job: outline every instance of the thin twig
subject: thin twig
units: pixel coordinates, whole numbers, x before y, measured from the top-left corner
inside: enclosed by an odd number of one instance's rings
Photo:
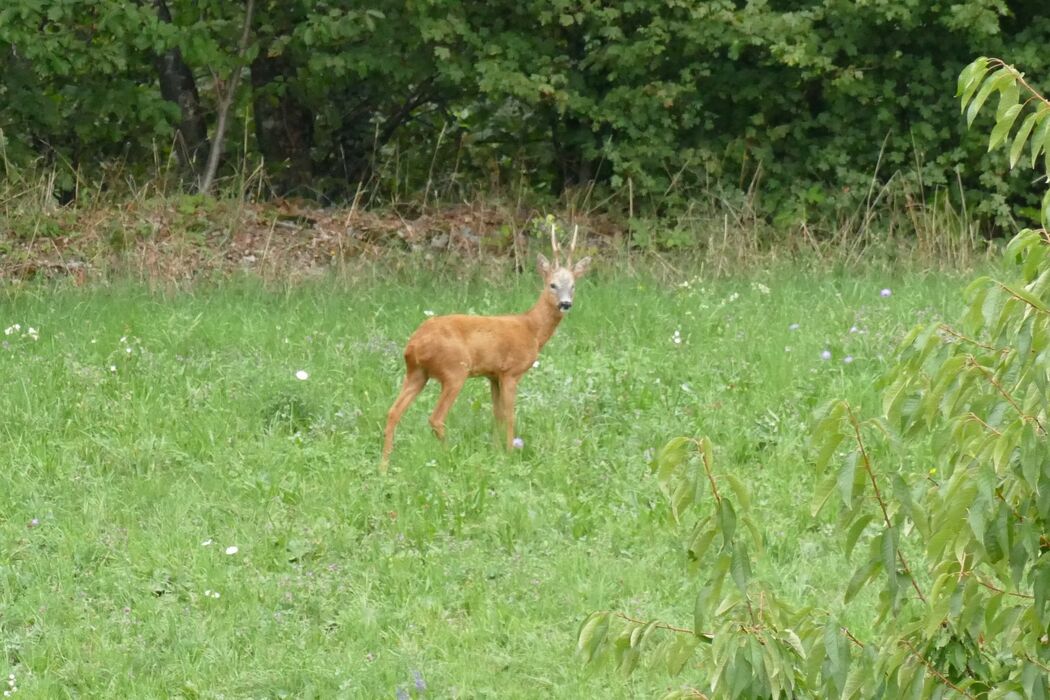
[[[671,631],[676,633],[685,634],[713,639],[713,633],[708,633],[704,632],[697,634],[694,630],[686,628],[678,627],[662,623],[656,623],[655,628]],[[621,612],[614,612],[616,616],[626,621],[639,624],[649,624],[649,621],[641,620],[631,617]]]
[[[893,528],[885,502],[878,487],[877,480],[863,441],[859,423],[849,403],[844,402],[849,418],[854,430],[857,443],[860,450],[864,466],[869,476],[874,492],[875,497],[881,509],[886,527]],[[918,585],[912,572],[899,548],[897,548],[897,557],[902,567],[904,573],[910,581],[915,592],[923,603],[928,602]]]
[[[1033,595],[1017,592],[1008,591],[997,586],[981,578],[972,571],[961,570],[960,576],[972,577],[976,583],[988,589],[1001,594],[1026,599],[1034,599]]]
[[[1006,285],[1000,282],[996,281],[996,285],[1008,293],[1012,297],[1022,302],[1032,308],[1044,314],[1050,314],[1050,310],[1043,306],[1036,304],[1031,301],[1020,296]]]
[[[1023,658],[1030,663],[1040,668],[1045,672],[1050,673],[1050,667],[1031,657],[1027,655],[1023,655],[1022,658]]]
[[[1044,103],[1050,106],[1050,101],[1028,83],[1017,69],[1006,63],[1002,59],[994,58],[989,61],[989,68],[996,67],[1001,67],[1006,69],[1013,74],[1014,78],[1033,96]]]
[[[852,643],[861,648],[865,648],[865,644],[852,634],[850,630],[843,626],[839,628],[842,632]]]
[[[939,329],[948,334],[956,338],[985,349],[1002,354],[1009,352],[1009,348],[998,348],[980,342],[965,335],[960,333],[946,324],[939,324]]]
[[[910,651],[913,657],[919,660],[926,668],[933,675],[943,684],[968,698],[976,700],[976,697],[955,684],[942,673],[934,667],[932,663],[922,656],[908,640],[902,639],[900,643],[907,647]]]
[[[986,368],[976,361],[972,355],[968,355],[968,362],[969,365],[979,370],[1024,420],[1032,422],[1038,427],[1039,431],[1042,435],[1046,435],[1046,429],[1038,417],[1029,415],[1025,413],[1016,401],[1002,386],[995,378],[991,371]]]
[[[993,433],[997,436],[1001,436],[1002,433],[987,423],[979,417],[973,412],[969,412],[966,416],[966,419],[972,421],[977,422],[989,431]]]
[[[694,439],[693,442],[700,454],[701,460],[704,466],[705,472],[710,484],[714,498],[719,505],[721,504],[721,497],[716,484],[706,452],[702,448],[701,443]]]

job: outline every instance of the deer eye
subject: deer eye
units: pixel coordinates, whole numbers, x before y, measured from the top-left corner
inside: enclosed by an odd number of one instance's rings
[[[556,285],[553,283],[550,284],[550,289],[556,289]]]

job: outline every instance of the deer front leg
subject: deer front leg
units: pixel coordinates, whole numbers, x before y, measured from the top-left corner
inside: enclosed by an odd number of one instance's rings
[[[506,429],[506,448],[509,452],[513,447],[513,442],[515,435],[515,408],[516,390],[518,379],[515,377],[505,376],[500,379],[500,401],[502,408],[503,419]]]

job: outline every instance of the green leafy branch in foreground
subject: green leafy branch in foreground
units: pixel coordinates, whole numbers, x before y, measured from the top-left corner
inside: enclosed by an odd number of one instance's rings
[[[957,325],[916,326],[901,343],[896,364],[881,381],[882,416],[864,419],[847,401],[832,402],[812,429],[815,468],[822,478],[812,500],[814,516],[834,503],[847,558],[859,546],[864,553],[842,593],[844,604],[857,606],[859,592],[878,581],[870,640],[861,640],[817,606],[795,609],[778,600],[763,582],[752,580],[749,547],[760,550],[761,536],[751,519],[746,488],[733,475],[714,473],[709,442],[676,437],[656,455],[652,465],[675,522],[685,526],[684,546],[692,566],[704,572],[704,584],[695,600],[693,631],[601,611],[586,618],[577,646],[586,661],[610,657],[628,674],[648,644],[653,663],[664,662],[673,676],[689,665],[692,684],[670,692],[668,697],[899,697],[1046,698],[1050,693],[1050,443],[1050,263],[1047,230],[1025,229],[1008,244],[1005,257],[1014,269],[1009,282],[980,277],[966,289],[967,307]],[[1042,156],[1050,173],[1050,105],[1014,69],[997,60],[981,58],[962,72],[959,94],[971,120],[993,91],[1001,96],[991,147],[1005,141],[1021,111],[1033,109],[1012,140],[1011,159],[1030,141],[1033,164]],[[1050,218],[1049,197],[1042,210],[1044,227]],[[727,483],[736,505],[718,488]],[[658,631],[671,638],[650,643]],[[722,586],[728,571],[736,586]]]
[[[1020,71],[997,58],[980,57],[967,66],[959,75],[956,95],[959,99],[968,124],[972,125],[979,112],[993,93],[998,93],[999,99],[995,114],[995,124],[989,138],[988,151],[993,150],[1002,144],[1009,143],[1009,165],[1012,170],[1020,161],[1026,145],[1029,145],[1031,167],[1035,169],[1042,156],[1044,180],[1050,173],[1050,101],[1031,86]],[[1050,219],[1050,187],[1042,199],[1041,215],[1043,226],[1047,226]],[[1022,114],[1026,116],[1011,138],[1011,131]]]

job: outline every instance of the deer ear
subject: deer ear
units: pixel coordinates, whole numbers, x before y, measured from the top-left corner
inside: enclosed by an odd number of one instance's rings
[[[541,253],[537,255],[537,269],[541,275],[545,276],[549,275],[551,271],[551,267],[550,263],[546,257]]]
[[[575,278],[583,277],[589,269],[591,262],[591,257],[588,256],[575,263],[572,271]]]

